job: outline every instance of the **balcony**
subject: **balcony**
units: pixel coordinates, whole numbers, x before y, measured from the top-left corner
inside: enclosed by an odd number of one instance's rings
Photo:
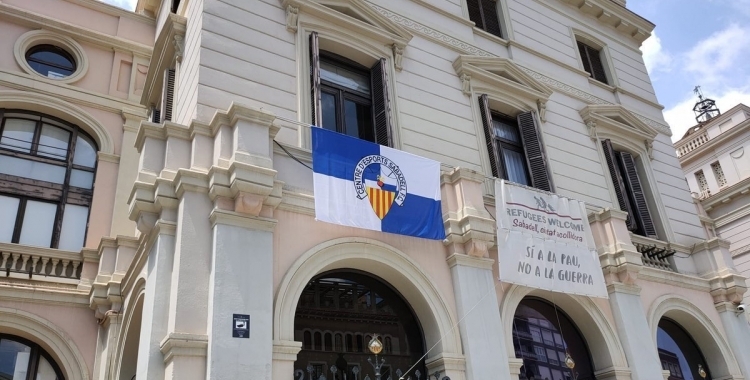
[[[663,242],[658,240],[652,239],[637,235],[632,235],[631,238],[633,244],[639,253],[641,253],[644,266],[674,272],[678,272],[669,258],[677,252],[670,247],[669,243]]]
[[[82,253],[39,247],[34,247],[8,243],[0,243],[0,271],[5,277],[12,278],[72,284],[78,284],[81,277],[83,258]]]
[[[676,144],[677,155],[679,159],[680,158],[685,155],[689,153],[703,145],[709,141],[708,132],[704,130],[700,133],[696,135],[688,140],[681,141]]]

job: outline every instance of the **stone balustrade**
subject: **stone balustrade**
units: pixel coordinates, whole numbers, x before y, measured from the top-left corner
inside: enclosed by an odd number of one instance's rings
[[[81,277],[83,258],[81,253],[48,248],[34,247],[8,243],[0,243],[0,268],[6,277],[30,279],[41,281],[51,281],[77,284]]]
[[[678,272],[668,258],[675,251],[670,248],[669,243],[636,235],[632,235],[631,240],[639,253],[641,253],[644,266],[674,272]]]
[[[683,141],[676,144],[677,156],[679,158],[685,155],[701,146],[709,141],[708,133],[704,130],[703,132],[688,140]]]

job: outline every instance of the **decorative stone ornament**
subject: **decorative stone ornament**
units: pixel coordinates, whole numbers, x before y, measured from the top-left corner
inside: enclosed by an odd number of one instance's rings
[[[174,39],[173,41],[175,52],[174,58],[177,63],[181,63],[183,58],[184,48],[184,37],[181,35],[174,35]]]
[[[471,96],[471,84],[470,79],[471,81],[471,76],[467,74],[461,74],[460,78],[462,83],[462,90],[463,94],[470,96]]]
[[[392,46],[392,50],[394,59],[394,64],[395,68],[398,72],[402,70],[402,63],[404,47],[397,44],[393,44]]]
[[[540,119],[542,122],[546,122],[546,102],[541,100],[542,99],[537,99],[537,106],[539,114]]]
[[[286,26],[288,31],[292,32],[296,32],[298,28],[298,16],[299,8],[295,6],[291,5],[287,5],[286,12]]]

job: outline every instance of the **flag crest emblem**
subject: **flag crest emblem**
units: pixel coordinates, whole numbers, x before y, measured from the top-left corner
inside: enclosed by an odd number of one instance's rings
[[[312,128],[313,174],[316,220],[348,226],[404,235],[441,240],[445,238],[440,199],[440,163],[402,151],[320,128]]]

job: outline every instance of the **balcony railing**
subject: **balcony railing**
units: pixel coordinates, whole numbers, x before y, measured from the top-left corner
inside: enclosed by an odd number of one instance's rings
[[[709,141],[708,133],[704,131],[684,142],[680,143],[676,146],[678,158],[683,156],[696,149]]]
[[[33,279],[33,280],[76,283],[80,280],[83,260],[80,252],[73,252],[47,248],[26,246],[17,244],[0,243],[0,276],[23,279]]]
[[[672,263],[667,259],[671,256],[675,254],[675,250],[670,248],[669,243],[636,235],[632,235],[631,239],[638,252],[642,254],[642,260],[644,265],[650,267],[673,272],[677,272]]]

